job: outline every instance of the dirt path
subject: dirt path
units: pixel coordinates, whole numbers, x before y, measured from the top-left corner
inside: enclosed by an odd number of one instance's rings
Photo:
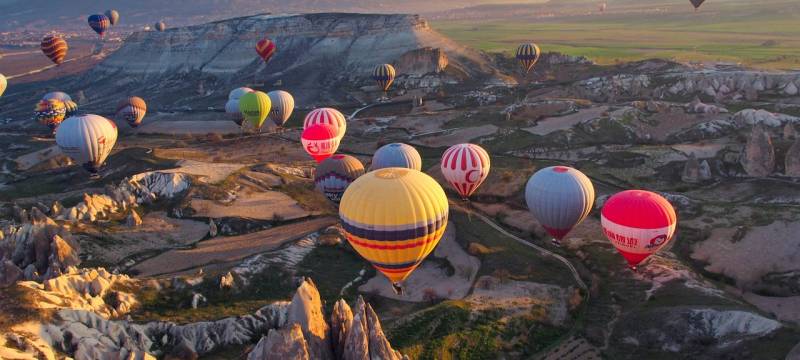
[[[138,277],[146,277],[174,273],[210,264],[234,261],[278,248],[286,243],[302,237],[336,223],[337,219],[333,217],[324,217],[277,227],[263,231],[232,237],[219,237],[201,242],[194,249],[178,250],[171,250],[137,264],[132,269],[139,272]]]

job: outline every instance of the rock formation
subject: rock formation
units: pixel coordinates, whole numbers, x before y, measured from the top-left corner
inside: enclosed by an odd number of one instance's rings
[[[754,127],[748,139],[740,161],[747,175],[754,177],[763,177],[771,175],[775,167],[775,153],[769,132],[763,126],[759,125]]]
[[[733,117],[734,122],[741,126],[755,125],[762,124],[769,127],[778,127],[784,124],[789,124],[800,123],[800,118],[784,114],[774,113],[761,109],[757,110],[753,109],[744,109],[734,114]]]
[[[791,123],[787,122],[783,130],[783,138],[786,140],[792,140],[796,138],[797,138],[797,132],[795,128],[793,123]]]
[[[688,158],[687,162],[685,163],[684,168],[682,175],[682,182],[695,183],[700,181],[700,166],[698,161],[694,153],[691,153]]]
[[[686,113],[701,114],[711,114],[713,115],[723,113],[728,113],[728,110],[722,107],[715,105],[706,104],[702,103],[698,97],[695,97],[693,101],[685,106]]]
[[[81,261],[78,257],[80,250],[78,242],[73,238],[67,226],[57,223],[42,213],[37,207],[31,209],[31,217],[25,217],[25,221],[18,225],[9,225],[0,231],[0,262],[4,263],[3,272],[10,276],[16,276],[16,270],[5,262],[10,262],[16,267],[23,270],[24,274],[21,279],[38,281],[55,277],[66,271],[69,267],[78,265]]]
[[[296,323],[300,325],[305,339],[308,344],[309,355],[314,359],[327,360],[332,359],[333,355],[329,335],[329,328],[327,322],[325,321],[320,296],[313,282],[307,278],[300,286],[294,296],[288,312],[288,323],[292,324]]]
[[[437,74],[444,71],[448,64],[448,58],[444,51],[440,48],[435,48],[426,47],[418,49],[412,50],[405,53],[397,59],[394,63],[396,69],[399,74],[418,77],[429,74]]]
[[[305,338],[302,330],[299,324],[295,323],[286,328],[274,330],[270,330],[267,336],[261,339],[251,352],[248,355],[248,360],[283,360],[288,359],[307,360],[311,359]]]
[[[141,225],[142,224],[142,220],[138,213],[134,210],[131,210],[125,220],[125,222],[126,226],[131,227],[136,227]]]
[[[209,219],[209,231],[208,235],[212,238],[217,236],[218,234],[218,228],[214,219]]]
[[[797,137],[787,152],[785,156],[785,176],[800,178],[800,137]]]

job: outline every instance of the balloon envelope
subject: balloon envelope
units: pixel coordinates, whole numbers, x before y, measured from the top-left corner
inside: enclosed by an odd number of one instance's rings
[[[268,95],[260,91],[255,91],[255,92],[244,94],[239,100],[239,109],[245,120],[249,121],[255,128],[261,128],[271,109],[271,101]]]
[[[304,120],[304,129],[316,124],[328,124],[333,126],[337,133],[340,140],[345,136],[347,124],[345,116],[337,110],[332,108],[319,108],[308,113]]]
[[[0,95],[1,97],[7,88],[7,81],[6,77],[2,74],[0,74]]]
[[[677,216],[673,207],[665,198],[655,193],[639,190],[629,190],[615,194],[606,201],[601,212],[601,223],[604,233],[614,246],[633,268],[669,243],[675,234],[677,222]]]
[[[516,59],[519,61],[525,72],[527,74],[531,71],[540,58],[541,52],[539,48],[536,44],[532,43],[528,43],[522,44],[517,48]]]
[[[310,126],[304,130],[301,135],[301,142],[307,153],[319,163],[331,156],[337,151],[339,144],[339,139],[336,135],[335,128],[329,124],[316,124]]]
[[[267,38],[260,40],[256,45],[256,50],[258,54],[264,62],[268,62],[274,55],[277,49],[275,43]]]
[[[440,166],[443,176],[459,194],[464,199],[468,198],[484,181],[488,176],[490,169],[490,158],[488,154],[482,147],[472,144],[459,144],[451,147],[444,152]]]
[[[244,118],[242,114],[239,109],[239,99],[232,99],[227,102],[225,106],[225,110],[228,115],[236,124],[240,126],[243,124]]]
[[[394,67],[389,64],[383,64],[377,66],[373,71],[372,77],[378,84],[380,88],[384,91],[388,91],[396,76],[396,72]]]
[[[72,116],[77,115],[79,108],[78,104],[71,100],[65,100],[64,103],[66,112],[65,114],[65,118],[71,117]]]
[[[695,7],[693,8],[697,9],[706,1],[704,0],[690,0],[690,3]]]
[[[384,168],[395,167],[414,169],[415,170],[420,171],[422,167],[422,163],[421,156],[415,148],[409,145],[402,143],[392,143],[383,146],[376,151],[372,158],[371,169],[372,171]]]
[[[88,17],[88,21],[89,25],[96,33],[102,37],[111,25],[109,18],[104,15],[99,14],[95,14]]]
[[[342,196],[349,185],[359,177],[365,173],[364,165],[355,157],[348,155],[337,154],[330,157],[321,162],[316,168],[314,180],[317,189],[323,193],[328,199],[336,203],[340,202]]]
[[[112,121],[101,116],[89,114],[67,118],[56,130],[56,142],[63,153],[92,173],[96,173],[109,155],[117,140],[117,127]]]
[[[449,208],[448,200],[442,187],[431,177],[419,171],[403,168],[385,168],[365,174],[353,182],[346,190],[340,204],[339,213],[349,243],[359,255],[369,262],[395,284],[405,280],[412,272],[435,248],[445,231],[447,225]]]
[[[228,99],[231,100],[238,100],[245,94],[254,92],[256,91],[252,89],[247,87],[242,87],[232,90],[229,94]]]
[[[591,180],[581,172],[573,168],[564,166],[554,166],[539,170],[530,178],[526,186],[525,193],[526,202],[530,211],[550,235],[561,241],[574,227],[585,219],[592,209],[595,197],[595,192]]]
[[[70,101],[72,100],[71,96],[64,92],[60,91],[53,91],[55,92],[50,92],[44,95],[42,99],[45,100],[49,100],[53,99],[63,101]]]
[[[268,93],[272,104],[269,118],[278,126],[283,126],[289,119],[294,109],[294,100],[291,94],[285,91],[277,90]]]
[[[154,27],[157,31],[162,32],[166,30],[166,24],[162,21],[158,21],[154,26]]]
[[[110,24],[113,26],[117,24],[119,20],[119,15],[118,11],[111,9],[107,10],[104,14],[109,20]]]
[[[55,130],[64,119],[66,115],[66,107],[63,101],[55,99],[50,99],[46,100],[41,100],[36,104],[34,112],[37,120],[43,125],[48,126],[51,130]]]
[[[123,100],[118,103],[116,111],[116,115],[118,120],[127,122],[130,127],[135,128],[141,125],[142,121],[145,116],[147,111],[147,107],[145,102],[142,98],[133,96]]]
[[[56,35],[48,35],[43,38],[41,45],[41,49],[44,54],[53,62],[58,65],[62,64],[66,56],[68,51],[68,47],[67,42],[60,37]]]

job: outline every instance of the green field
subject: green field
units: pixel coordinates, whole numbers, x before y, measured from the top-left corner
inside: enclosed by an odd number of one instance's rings
[[[511,53],[520,42],[534,41],[544,50],[584,56],[602,64],[651,58],[662,58],[683,61],[715,61],[740,63],[758,68],[777,69],[800,69],[800,2],[780,0],[749,1],[735,0],[708,2],[696,14],[685,2],[666,1],[665,10],[659,13],[643,12],[641,3],[622,0],[617,2],[609,1],[609,12],[603,15],[591,14],[545,18],[512,17],[483,20],[447,20],[431,22],[435,29],[463,44],[489,52]],[[650,2],[665,2],[654,0],[644,0]]]

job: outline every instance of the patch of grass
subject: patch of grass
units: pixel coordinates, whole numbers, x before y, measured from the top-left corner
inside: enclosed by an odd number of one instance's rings
[[[319,246],[310,251],[306,256],[297,266],[297,275],[311,278],[317,286],[322,299],[327,300],[326,307],[331,310],[333,303],[341,297],[340,292],[345,285],[358,277],[358,273],[363,269],[367,269],[367,274],[363,277],[362,283],[373,276],[375,270],[355,253],[338,246]],[[357,295],[357,289],[360,283],[355,283],[342,295],[346,301],[352,301]]]
[[[334,215],[338,214],[338,211],[332,203],[320,192],[315,189],[313,182],[309,181],[293,181],[289,182],[286,182],[278,188],[276,190],[284,193],[296,201],[305,209],[312,211],[317,211],[324,215]]]
[[[19,285],[14,285],[0,290],[0,314],[4,314],[0,318],[0,335],[12,327],[28,321],[35,321],[48,322],[53,316],[53,311],[36,309],[31,305],[41,301],[37,297],[34,291]]]

